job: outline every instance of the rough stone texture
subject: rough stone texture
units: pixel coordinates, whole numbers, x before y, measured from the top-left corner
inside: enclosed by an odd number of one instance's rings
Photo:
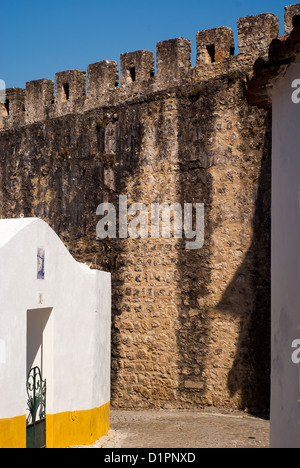
[[[149,51],[142,50],[138,51],[129,53],[125,53],[121,55],[121,84],[128,84],[132,83],[136,81],[142,81],[147,80],[154,76],[154,54]]]
[[[105,101],[107,98],[107,94],[111,88],[112,90],[119,85],[119,81],[118,66],[117,62],[111,61],[105,61],[96,63],[88,65],[87,76],[87,98],[90,103],[91,107],[97,107],[101,99]]]
[[[269,409],[270,300],[270,117],[268,113],[249,106],[244,95],[246,82],[259,53],[266,52],[278,29],[273,14],[239,20],[241,54],[232,56],[232,33],[226,28],[198,36],[198,45],[206,39],[215,40],[215,52],[220,51],[220,32],[228,37],[226,53],[210,64],[200,60],[193,69],[190,62],[191,42],[180,38],[157,44],[157,76],[152,77],[152,55],[143,51],[122,56],[123,67],[136,67],[136,81],[116,86],[116,63],[107,61],[88,67],[88,94],[73,99],[67,104],[52,101],[53,83],[44,80],[27,84],[24,115],[10,115],[2,119],[0,138],[1,217],[37,216],[48,222],[61,238],[77,260],[95,264],[112,273],[113,294],[112,353],[112,406],[123,408],[197,408],[207,406],[224,406],[234,408]],[[202,250],[185,250],[185,239],[108,239],[101,241],[96,237],[96,208],[103,200],[118,206],[118,195],[128,195],[128,203],[205,203],[205,241]]]
[[[0,115],[4,117],[11,115],[15,115],[23,113],[25,106],[25,90],[18,88],[13,88],[6,90],[5,94],[6,102],[0,102]]]
[[[268,110],[272,110],[272,89],[276,81],[280,76],[284,76],[289,65],[296,60],[300,52],[300,14],[293,16],[292,21],[294,28],[289,36],[285,36],[278,39],[274,39],[270,44],[268,56],[258,58],[255,63],[253,69],[254,72],[252,78],[248,81],[245,96],[250,104],[262,109]],[[300,4],[293,7],[298,7],[300,13]],[[297,9],[293,8],[294,12]]]
[[[293,29],[293,17],[297,15],[300,15],[300,4],[293,4],[295,5],[290,5],[285,7],[284,20],[284,25],[285,25],[284,29],[284,33],[286,36],[291,34],[291,33]]]
[[[250,50],[252,50],[253,54],[260,54],[264,55],[272,39],[278,38],[279,31],[278,18],[272,14],[266,13],[261,15],[242,18],[238,19],[238,33],[239,55],[244,53],[249,54]],[[256,40],[252,40],[254,36]]]
[[[111,428],[107,436],[100,439],[94,444],[90,446],[80,446],[74,448],[101,448],[105,449],[116,448],[137,448],[192,449],[188,451],[193,453],[193,449],[202,448],[269,448],[269,421],[253,417],[237,411],[160,411],[127,411],[113,410],[111,416]],[[146,451],[140,456],[145,457]],[[179,452],[173,450],[174,454]],[[105,454],[110,453],[105,450]]]
[[[43,120],[46,116],[46,108],[52,104],[54,100],[54,85],[53,81],[45,79],[40,80],[32,81],[26,83],[25,98],[25,124],[29,121],[39,121]]]
[[[206,63],[212,63],[217,62],[229,57],[234,54],[234,40],[233,33],[231,29],[226,27],[222,27],[218,28],[202,31],[197,33],[196,37],[197,45],[197,64]]]
[[[160,42],[157,45],[157,79],[161,87],[168,87],[174,83],[178,83],[187,76],[191,66],[191,42],[183,38],[178,38]]]
[[[85,94],[86,76],[86,71],[71,70],[67,71],[60,72],[56,74],[55,87],[55,100],[57,104],[61,104],[69,100],[71,101],[86,95]]]

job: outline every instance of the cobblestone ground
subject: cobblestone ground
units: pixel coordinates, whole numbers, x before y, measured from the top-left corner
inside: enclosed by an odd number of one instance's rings
[[[269,420],[252,417],[243,412],[219,410],[187,411],[133,411],[111,410],[111,428],[108,435],[99,440],[93,445],[85,448],[269,448]]]

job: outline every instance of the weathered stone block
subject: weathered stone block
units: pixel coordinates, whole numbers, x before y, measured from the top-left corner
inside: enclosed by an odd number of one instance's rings
[[[273,39],[277,38],[279,34],[279,21],[276,15],[268,13],[263,14],[245,17],[238,19],[238,37],[239,55],[250,55],[254,63],[255,57],[261,54],[267,54],[269,46]]]
[[[51,105],[54,101],[54,85],[53,81],[46,79],[40,79],[42,80],[31,81],[26,83],[25,100],[25,104],[26,116],[29,121],[43,120],[45,116],[45,108]]]
[[[119,82],[118,66],[117,62],[113,61],[108,61],[107,60],[88,65],[87,72],[87,95],[88,99],[97,99],[103,97],[109,89],[113,89],[118,86]]]
[[[77,70],[71,70],[67,71],[63,71],[56,74],[55,83],[55,97],[56,105],[66,101],[73,101],[81,97],[85,96],[86,86],[86,72]]]
[[[290,5],[285,7],[284,22],[284,35],[288,35],[292,32],[293,28],[293,17],[296,15],[300,15],[300,4],[298,3],[299,4]]]
[[[160,85],[168,85],[172,83],[180,81],[183,77],[187,75],[191,68],[191,43],[189,40],[182,38],[178,38],[165,41],[162,41],[157,44],[157,79]]]
[[[4,105],[2,107],[2,114],[3,116],[19,114],[25,110],[25,89],[17,88],[8,88],[10,89],[6,89],[6,101]]]
[[[137,51],[121,54],[120,60],[121,64],[121,84],[128,84],[136,81],[140,81],[147,80],[154,76],[154,55],[152,52],[144,50]]]

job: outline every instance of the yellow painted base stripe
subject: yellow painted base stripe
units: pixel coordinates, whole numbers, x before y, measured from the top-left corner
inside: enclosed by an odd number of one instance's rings
[[[107,434],[109,429],[110,417],[110,402],[98,408],[84,411],[67,412],[51,415],[46,415],[46,444],[47,448],[65,448],[77,445],[90,445],[96,442],[100,438]],[[26,448],[26,415],[5,419],[0,419],[0,448]]]
[[[107,434],[109,429],[110,415],[110,402],[98,408],[90,410],[70,412],[66,412],[52,415],[46,415],[46,444],[47,448],[65,448],[80,445],[90,445],[94,443],[100,438]]]
[[[26,448],[26,416],[24,415],[13,418],[5,419],[0,419],[0,448]]]

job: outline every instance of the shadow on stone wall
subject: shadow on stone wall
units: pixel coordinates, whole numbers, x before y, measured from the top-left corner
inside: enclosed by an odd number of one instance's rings
[[[271,246],[270,242],[271,220],[271,115],[267,115],[265,122],[266,130],[262,154],[261,165],[253,222],[253,236],[251,245],[241,265],[224,293],[222,298],[217,307],[220,311],[227,311],[231,308],[236,309],[236,304],[232,304],[231,298],[241,286],[241,278],[248,278],[251,287],[253,298],[242,289],[240,309],[249,308],[249,302],[251,313],[250,317],[241,316],[239,337],[233,365],[228,375],[228,388],[232,397],[238,390],[241,394],[242,399],[241,403],[243,408],[247,408],[254,413],[262,413],[269,410],[270,400],[270,378],[271,366],[270,362],[271,330]]]

